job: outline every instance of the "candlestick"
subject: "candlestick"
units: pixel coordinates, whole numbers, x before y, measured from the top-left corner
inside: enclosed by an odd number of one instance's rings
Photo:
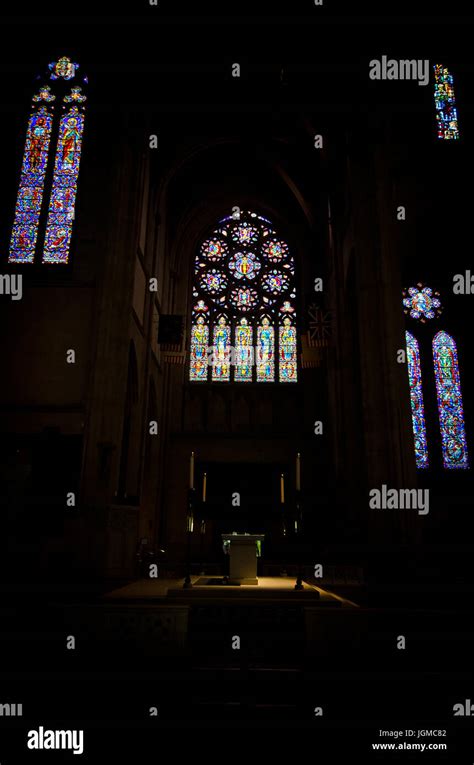
[[[280,494],[281,504],[284,504],[285,500],[284,489],[284,475],[285,474],[281,473],[280,484]]]
[[[206,498],[207,482],[207,474],[205,471],[203,478],[203,492],[202,497],[203,503],[206,502]]]
[[[187,530],[189,533],[193,533],[194,523],[194,518],[192,514],[189,514],[187,517]]]
[[[190,462],[189,483],[190,488],[194,490],[194,452],[191,453]]]
[[[300,453],[297,453],[296,460],[296,490],[300,492],[301,486],[301,468]]]

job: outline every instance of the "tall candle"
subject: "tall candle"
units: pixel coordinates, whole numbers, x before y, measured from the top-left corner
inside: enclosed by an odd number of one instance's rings
[[[190,462],[189,483],[190,488],[194,490],[194,452],[191,453]]]
[[[205,471],[203,478],[203,493],[202,498],[203,502],[206,502],[206,498],[207,480],[207,474]]]
[[[282,472],[280,480],[280,491],[281,503],[283,504],[285,500],[284,493],[284,475]]]
[[[296,490],[300,492],[301,486],[301,470],[300,457],[300,453],[297,453],[296,460]]]

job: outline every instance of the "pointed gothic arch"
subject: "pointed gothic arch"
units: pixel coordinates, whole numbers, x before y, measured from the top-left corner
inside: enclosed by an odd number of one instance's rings
[[[75,208],[85,115],[85,104],[87,97],[83,91],[88,79],[79,75],[79,66],[66,56],[49,65],[48,69],[32,99],[31,111],[28,123],[8,259],[8,263],[31,264],[40,259],[42,263],[55,264],[67,264],[70,256],[71,237],[75,215]],[[50,162],[52,142],[55,142],[54,163]],[[37,258],[37,252],[41,248],[41,258]]]
[[[217,226],[201,245],[194,264],[189,378],[191,382],[269,382],[292,383],[298,380],[297,355],[295,271],[294,260],[287,244],[278,234],[268,219],[253,212],[240,212],[220,219]]]
[[[442,464],[445,469],[462,469],[469,468],[469,461],[462,399],[457,346],[453,337],[442,329],[433,335],[428,333],[432,351],[434,380],[435,384],[441,442]],[[421,371],[422,366],[420,344],[411,332],[406,331],[407,359],[415,450],[416,468],[429,468],[427,433]],[[412,320],[426,325],[440,316],[443,311],[439,293],[420,282],[415,286],[403,291],[403,303],[405,315]]]
[[[441,439],[444,467],[449,469],[456,468],[469,468],[469,463],[464,418],[457,350],[456,342],[448,333],[441,331],[434,336],[432,344]]]

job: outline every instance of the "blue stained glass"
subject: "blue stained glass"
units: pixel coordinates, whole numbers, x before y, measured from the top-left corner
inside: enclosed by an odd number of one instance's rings
[[[442,330],[436,334],[433,340],[433,352],[439,416],[443,457],[444,468],[468,468],[469,464],[460,381],[456,343],[452,337]]]
[[[209,329],[206,325],[202,316],[200,316],[192,327],[191,336],[191,352],[190,375],[190,380],[195,381],[200,381],[207,380],[208,364],[208,359]]]
[[[280,349],[279,372],[279,376],[280,382],[297,382],[297,343],[296,328],[292,325],[291,320],[288,316],[283,319],[283,322],[279,329],[279,345]]]
[[[65,56],[60,58],[57,62],[53,62],[49,64],[49,70],[51,71],[50,78],[54,80],[60,79],[69,80],[75,77],[76,72],[79,67],[78,63],[74,63],[67,57]]]
[[[235,331],[235,344],[236,360],[235,375],[234,379],[239,382],[252,380],[252,372],[253,356],[252,339],[253,331],[246,319],[242,319]]]
[[[429,463],[423,397],[420,360],[419,347],[417,340],[408,332],[406,332],[407,357],[412,417],[412,422],[414,437],[416,466],[419,468],[427,468]]]
[[[58,82],[47,84],[43,82],[33,97],[33,108],[28,127],[9,255],[9,262],[33,263],[38,245],[39,224],[43,213],[43,198],[45,186],[50,185],[47,179],[50,146],[57,96],[53,91],[58,89]],[[74,214],[84,121],[84,103],[86,99],[81,87],[70,87],[70,92],[64,95],[62,108],[64,113],[58,120],[58,138],[46,224],[42,263],[68,263],[70,240]],[[49,65],[49,80],[74,80],[80,66],[64,56]],[[84,76],[83,83],[88,81]]]
[[[288,256],[288,246],[285,242],[278,240],[275,236],[272,239],[266,242],[263,248],[263,256],[273,263],[278,263]]]
[[[221,261],[225,256],[227,252],[227,245],[218,238],[213,238],[206,241],[201,248],[201,254],[204,259],[213,262]]]
[[[239,252],[229,261],[229,270],[234,273],[235,278],[239,280],[245,278],[250,279],[254,279],[258,273],[261,267],[260,262],[252,252]]]
[[[280,238],[267,219],[253,212],[236,210],[235,214],[222,218],[217,226],[201,245],[194,260],[194,278],[192,287],[193,309],[190,355],[190,380],[204,379],[204,372],[196,371],[205,343],[212,337],[214,356],[212,364],[212,381],[246,381],[297,382],[297,332],[293,305],[288,300],[296,297],[294,260],[286,243]],[[197,305],[206,305],[205,324],[209,337],[205,340],[204,326],[197,327]],[[234,350],[229,346],[233,337],[235,344]]]
[[[274,382],[274,373],[275,369],[274,358],[274,330],[268,317],[264,317],[257,329],[258,342],[257,349],[257,381],[270,382]]]
[[[221,291],[226,288],[228,282],[226,276],[223,272],[212,269],[204,273],[200,278],[200,283],[201,287],[212,295]]]
[[[220,317],[217,324],[214,329],[213,341],[214,345],[213,350],[214,355],[212,369],[212,379],[215,381],[222,381],[227,382],[230,378],[230,328],[227,324],[225,317]]]
[[[439,293],[435,292],[429,287],[418,284],[417,287],[411,287],[403,292],[403,302],[405,314],[409,314],[411,318],[419,320],[424,323],[428,320],[439,317],[442,312],[441,302],[439,298]]]
[[[61,117],[55,163],[53,185],[51,193],[46,229],[43,262],[58,264],[68,262],[77,188],[77,181],[79,170],[84,122],[84,115],[74,106]]]
[[[438,139],[455,140],[459,139],[459,130],[453,83],[453,78],[448,69],[440,65],[434,65],[435,85],[435,101]]]
[[[30,116],[27,132],[22,170],[13,226],[9,256],[9,262],[32,263],[34,259],[45,179],[52,124],[52,114],[47,107],[42,106]]]

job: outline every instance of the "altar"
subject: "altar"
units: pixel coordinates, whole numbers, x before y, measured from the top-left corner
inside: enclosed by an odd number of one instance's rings
[[[265,534],[255,534],[234,532],[221,535],[223,543],[224,551],[230,556],[229,579],[247,585],[258,585],[257,570],[257,560],[261,555],[262,544]]]

